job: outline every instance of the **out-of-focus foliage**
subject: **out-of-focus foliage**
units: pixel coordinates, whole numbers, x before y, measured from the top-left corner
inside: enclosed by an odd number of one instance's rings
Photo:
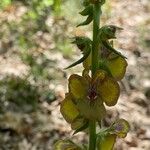
[[[11,0],[1,0],[0,4],[0,8],[4,8],[10,4],[11,4]]]
[[[1,41],[0,54],[4,55],[8,52],[13,54],[16,53],[21,59],[23,63],[29,67],[29,71],[25,78],[21,78],[8,76],[9,77],[3,78],[0,82],[0,87],[1,85],[0,92],[1,99],[5,104],[7,100],[9,104],[16,103],[18,106],[23,107],[23,105],[31,105],[31,111],[36,105],[38,100],[45,100],[49,102],[55,99],[55,95],[51,93],[54,91],[50,91],[49,86],[51,80],[56,78],[60,75],[53,75],[52,70],[54,67],[55,61],[49,59],[43,52],[48,51],[52,48],[48,45],[51,39],[51,33],[53,36],[52,30],[46,22],[52,14],[57,13],[60,9],[60,1],[46,0],[40,0],[42,1],[36,0],[2,0],[0,3],[0,10],[2,14],[6,14],[2,20],[1,18],[0,25],[2,30],[0,32]],[[57,39],[58,36],[55,35],[54,40]],[[42,46],[42,40],[44,44]],[[63,48],[63,49],[65,53],[65,49]]]
[[[2,113],[8,110],[11,110],[16,112],[21,111],[28,112],[36,110],[39,100],[44,100],[48,102],[55,99],[55,97],[51,90],[50,92],[43,84],[43,87],[39,86],[33,85],[26,79],[23,79],[19,77],[11,76],[7,76],[1,80],[0,81],[0,101],[1,105],[0,106],[0,113]]]
[[[0,101],[1,105],[0,106],[0,110],[1,112],[13,109],[13,111],[17,111],[20,110],[20,107],[27,111],[30,111],[36,108],[37,104],[37,101],[39,96],[38,92],[38,88],[34,86],[31,85],[26,79],[22,79],[18,77],[12,76],[6,76],[5,78],[0,81]],[[15,106],[16,105],[18,106]],[[13,107],[14,106],[16,107]]]
[[[47,20],[50,14],[51,16],[54,10],[58,11],[59,6],[60,8],[60,3],[55,3],[60,0],[58,0],[54,2],[53,0],[40,0],[42,1],[36,0],[31,0],[33,1],[27,0],[12,0],[14,1],[6,0],[2,0],[0,4],[0,6],[1,10],[8,11],[12,11],[14,8],[14,12],[18,7],[18,6],[22,6],[22,12],[19,17],[18,20],[4,20],[0,23],[7,26],[7,30],[11,32],[12,32],[13,36],[15,35],[17,41],[15,41],[18,45],[20,49],[25,49],[33,47],[39,47],[38,43],[35,42],[35,34],[40,31],[44,32],[48,32],[51,31],[46,24],[46,20]],[[57,9],[54,8],[57,7]]]

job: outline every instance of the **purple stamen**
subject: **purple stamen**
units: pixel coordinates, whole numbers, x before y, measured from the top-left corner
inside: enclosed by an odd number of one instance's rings
[[[97,93],[95,88],[94,87],[90,87],[88,91],[88,97],[87,95],[88,99],[93,100],[95,100],[97,97]]]
[[[124,127],[123,126],[122,124],[117,124],[114,126],[116,131],[118,132],[122,131]]]

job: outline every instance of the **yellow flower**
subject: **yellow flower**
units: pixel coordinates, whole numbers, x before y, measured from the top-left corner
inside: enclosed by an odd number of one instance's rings
[[[99,68],[104,70],[116,80],[119,81],[124,77],[126,70],[128,64],[127,63],[126,59],[112,52],[110,52],[106,49],[104,50],[102,50],[102,54],[103,54],[101,59],[99,63]],[[89,70],[91,69],[91,54],[83,61],[83,65],[84,69]]]
[[[100,61],[100,68],[102,68],[108,72],[114,79],[118,81],[122,79],[124,77],[126,70],[127,64],[128,66],[126,59],[105,48],[106,47],[103,47],[101,53],[102,57]],[[111,42],[110,44],[112,44]]]
[[[105,71],[102,70],[98,70],[95,74],[93,78],[92,78],[87,74],[82,75],[84,76],[80,76],[76,74],[71,75],[69,79],[69,92],[61,104],[61,108],[60,109],[63,116],[66,120],[68,122],[72,124],[78,118],[79,118],[84,122],[84,121],[85,120],[80,118],[86,118],[84,119],[90,120],[100,121],[105,115],[106,109],[105,111],[104,103],[108,106],[114,106],[117,102],[119,95],[120,91],[118,83],[112,78],[107,75]]]
[[[115,56],[117,55],[115,53],[114,56],[108,57],[106,63],[106,65],[110,71],[113,77],[118,81],[122,79],[124,77],[126,70],[127,65],[128,65],[126,60],[124,60],[126,59],[119,56]]]

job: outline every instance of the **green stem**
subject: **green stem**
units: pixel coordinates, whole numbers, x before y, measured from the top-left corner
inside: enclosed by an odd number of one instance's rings
[[[100,20],[101,9],[101,5],[99,4],[94,4],[93,7],[93,37],[92,52],[92,76],[94,75],[98,68],[99,50],[97,41],[97,37],[99,28]],[[96,122],[94,121],[90,121],[89,130],[89,150],[95,150],[96,148]]]
[[[99,43],[97,43],[97,38],[99,27],[100,21],[101,9],[101,5],[99,4],[95,4],[93,8],[93,18],[94,16],[93,21],[93,38],[92,53],[92,74],[93,76],[98,68],[99,50],[98,47],[99,47]]]
[[[89,135],[90,133],[89,142],[89,150],[95,150],[96,144],[96,122],[94,121],[90,121],[89,126]]]

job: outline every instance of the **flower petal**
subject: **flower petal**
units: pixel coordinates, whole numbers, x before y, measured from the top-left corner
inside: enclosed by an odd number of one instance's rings
[[[102,119],[105,115],[106,111],[104,106],[102,100],[101,101],[98,99],[94,100],[94,102],[90,102],[90,101],[88,98],[83,101],[80,101],[77,105],[78,108],[81,114],[81,115],[90,120],[93,120],[98,121]]]
[[[111,73],[113,77],[117,80],[121,80],[124,76],[126,71],[127,63],[127,62],[124,58],[120,57],[115,57],[117,58],[112,59],[107,62],[107,66]]]
[[[68,123],[72,123],[74,120],[75,119],[79,116],[79,112],[78,109],[77,109],[75,104],[73,103],[72,98],[70,94],[66,94],[66,96],[64,100],[62,102],[60,107],[60,111],[63,116]]]
[[[89,86],[88,83],[87,79],[86,81],[84,77],[74,74],[70,76],[69,81],[69,88],[70,92],[76,100],[80,99],[80,100],[84,98],[86,96],[88,87]]]
[[[97,148],[99,150],[112,150],[116,141],[116,135],[112,134],[106,134],[108,135],[99,137],[97,143],[98,141]]]
[[[106,105],[110,106],[114,106],[117,102],[120,92],[119,84],[114,80],[112,78],[108,77],[107,77],[102,81],[104,82],[101,82],[97,88],[98,92],[102,99],[106,104]]]

